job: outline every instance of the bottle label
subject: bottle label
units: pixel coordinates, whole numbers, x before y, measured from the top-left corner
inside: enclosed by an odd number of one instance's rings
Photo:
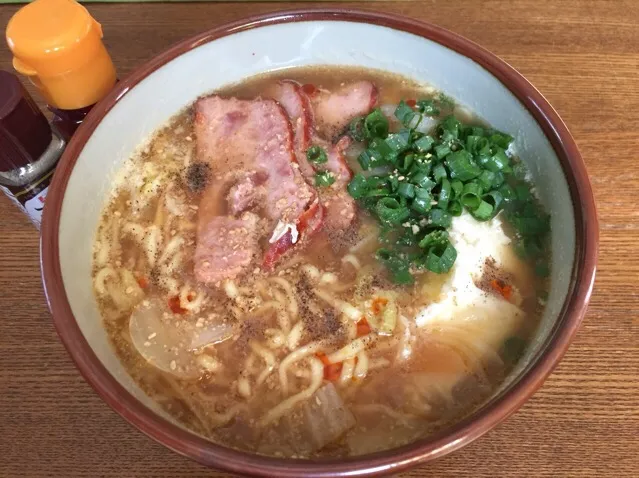
[[[41,222],[42,212],[44,208],[44,204],[48,190],[48,186],[46,188],[40,191],[37,195],[30,199],[25,202],[24,207],[26,212],[34,223],[39,226]]]
[[[54,170],[50,170],[46,175],[36,182],[29,185],[23,188],[12,187],[8,186],[0,186],[0,189],[27,214],[35,226],[39,229],[40,227],[44,206],[49,186]]]

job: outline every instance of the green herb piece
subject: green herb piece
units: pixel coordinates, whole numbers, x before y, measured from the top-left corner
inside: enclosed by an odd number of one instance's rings
[[[451,194],[452,190],[451,188],[451,184],[449,180],[443,177],[441,184],[441,186],[438,198],[438,207],[444,210],[448,209],[448,205],[451,198]]]
[[[414,283],[414,279],[410,272],[410,263],[407,258],[395,252],[388,249],[379,249],[376,255],[378,260],[380,260],[386,267],[390,273],[391,279],[394,283],[399,284],[408,285]]]
[[[470,153],[464,150],[460,150],[452,153],[446,157],[446,163],[450,171],[450,175],[452,179],[457,179],[463,182],[466,182],[479,176],[483,170],[474,162]]]
[[[473,211],[478,208],[482,200],[481,197],[483,192],[481,185],[477,182],[470,182],[465,184],[461,195],[460,200],[463,206],[469,210]]]
[[[479,206],[470,213],[476,220],[481,221],[486,221],[493,217],[493,213],[494,209],[492,205],[482,199]]]
[[[457,217],[461,215],[463,210],[463,209],[462,205],[460,201],[455,199],[455,200],[450,201],[448,208],[448,211],[451,216]]]
[[[307,158],[311,163],[318,164],[322,164],[327,162],[327,155],[323,148],[314,144],[313,146],[309,147],[306,153]]]
[[[434,138],[428,135],[425,135],[415,141],[413,146],[420,152],[424,153],[430,151],[433,146],[435,142]]]
[[[401,205],[399,201],[391,197],[385,197],[378,201],[375,207],[375,211],[380,219],[384,222],[391,224],[399,224],[406,219],[407,219],[410,213],[406,207]]]
[[[367,179],[361,174],[356,174],[350,182],[347,187],[347,189],[351,197],[358,199],[362,198],[368,190],[369,188]]]
[[[432,204],[433,198],[428,189],[418,187],[414,189],[415,194],[415,198],[411,204],[411,209],[419,213],[423,214],[427,214],[432,208]]]
[[[319,187],[327,187],[331,185],[335,182],[335,177],[331,172],[327,171],[318,171],[315,176],[315,185]]]
[[[364,121],[364,126],[363,128],[365,139],[380,138],[384,139],[388,135],[389,127],[388,119],[383,114],[380,109],[377,108],[367,115]]]
[[[448,233],[443,230],[436,230],[427,234],[419,243],[419,247],[424,248],[428,248],[436,246],[445,246],[448,241]]]
[[[438,208],[435,208],[430,211],[429,220],[429,225],[446,229],[450,227],[452,223],[452,216],[448,212]]]
[[[415,187],[413,184],[406,182],[402,182],[398,184],[397,192],[399,195],[408,199],[415,197]]]
[[[446,244],[439,244],[432,247],[428,250],[425,264],[427,269],[435,273],[447,273],[453,266],[457,256],[456,248],[446,239]]]
[[[408,105],[402,100],[398,105],[394,113],[395,117],[407,128],[415,128],[415,120],[419,115]],[[416,121],[419,122],[419,120]]]
[[[419,112],[420,112],[427,116],[431,117],[440,116],[440,109],[435,105],[435,101],[431,99],[424,99],[416,102],[416,106]]]
[[[409,146],[410,136],[410,130],[404,130],[396,133],[389,134],[385,141],[386,144],[392,151],[399,152],[405,151]]]

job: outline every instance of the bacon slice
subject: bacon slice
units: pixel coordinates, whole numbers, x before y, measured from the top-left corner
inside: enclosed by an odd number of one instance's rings
[[[328,170],[333,174],[336,180],[331,187],[318,189],[323,205],[326,209],[324,225],[334,231],[342,231],[350,226],[356,214],[356,203],[348,193],[346,188],[353,174],[344,159],[344,150],[350,145],[350,139],[344,135],[336,144],[332,144],[319,136],[314,119],[319,119],[319,124],[326,131],[341,131],[354,117],[370,113],[377,100],[377,88],[366,80],[347,85],[332,93],[318,90],[310,97],[300,85],[291,81],[281,81],[271,94],[285,109],[291,121],[295,135],[295,145],[296,155],[302,174],[310,184],[314,184],[315,173],[319,170]],[[313,144],[322,147],[327,153],[328,162],[322,165],[312,165],[306,158],[306,150]]]
[[[273,88],[270,96],[277,101],[284,109],[288,115],[293,128],[294,136],[295,155],[300,168],[300,172],[309,183],[313,184],[314,180],[315,170],[312,164],[307,160],[306,153],[307,149],[311,146],[314,132],[313,127],[312,108],[308,97],[302,90],[298,83],[286,80],[277,83]]]
[[[266,236],[279,221],[295,225],[317,195],[294,166],[293,136],[288,118],[280,105],[272,100],[255,100],[251,101],[212,96],[198,100],[196,104],[195,128],[198,160],[210,164],[212,180],[203,193],[200,204],[195,259],[196,278],[206,284],[238,276],[248,268],[259,251],[258,240]],[[257,208],[265,223],[263,228],[258,228],[257,215],[244,213],[240,218],[230,216],[248,208]],[[243,229],[247,235],[244,241],[222,240],[229,230],[238,231]],[[261,196],[251,196],[251,184],[255,185],[256,177],[260,179]],[[225,208],[220,194],[229,201]]]

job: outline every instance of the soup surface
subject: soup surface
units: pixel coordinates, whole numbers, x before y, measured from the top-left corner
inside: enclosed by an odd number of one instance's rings
[[[523,352],[538,323],[545,299],[548,220],[536,200],[523,165],[513,152],[511,137],[490,127],[432,87],[378,71],[334,67],[288,70],[253,78],[198,99],[154,135],[118,172],[97,233],[94,256],[94,287],[106,329],[123,364],[139,385],[179,422],[220,444],[262,454],[292,457],[357,455],[395,447],[422,438],[472,412],[499,386]]]

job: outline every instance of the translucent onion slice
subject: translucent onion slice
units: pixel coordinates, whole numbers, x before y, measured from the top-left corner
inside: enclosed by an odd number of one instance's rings
[[[186,318],[177,318],[172,314],[165,315],[169,310],[159,298],[148,301],[144,301],[136,307],[130,318],[129,329],[132,342],[138,352],[150,363],[161,370],[183,378],[191,378],[199,376],[203,370],[196,360],[197,349],[209,345],[215,344],[227,339],[233,335],[234,329],[230,324],[220,323],[198,327],[190,320]]]

